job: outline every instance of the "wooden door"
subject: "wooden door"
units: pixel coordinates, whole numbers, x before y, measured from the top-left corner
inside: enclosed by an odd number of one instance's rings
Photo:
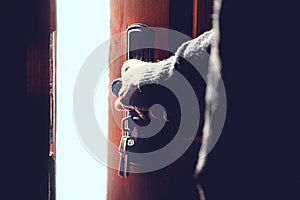
[[[209,7],[211,0],[177,1],[163,0],[159,1],[147,0],[128,0],[124,1],[116,0],[111,0],[111,20],[110,22],[111,36],[124,32],[131,25],[137,23],[142,23],[150,26],[174,29],[191,37],[197,35],[205,30],[209,29],[211,10]],[[136,200],[185,199],[197,199],[198,197],[192,174],[186,173],[185,169],[178,169],[178,163],[188,162],[185,158],[163,169],[154,172],[139,174],[132,174],[126,179],[119,177],[117,171],[113,169],[108,169],[108,180],[107,199],[110,200]],[[125,35],[110,44],[110,57],[112,58],[118,55],[124,55],[115,60],[110,60],[109,78],[111,83],[115,79],[120,77],[120,69],[123,63],[126,59],[126,40]],[[124,113],[116,111],[113,103],[115,99],[114,95],[110,91],[109,96],[109,140],[118,147],[120,141],[121,131],[114,120],[120,120],[124,117]],[[167,58],[170,54],[163,51],[154,50],[154,60]],[[109,161],[119,163],[119,154],[114,154],[109,150]],[[167,47],[173,38],[158,39],[154,42],[163,42]],[[188,194],[188,196],[180,196],[183,194]],[[203,14],[202,10],[207,10]],[[204,26],[203,21],[207,21]]]

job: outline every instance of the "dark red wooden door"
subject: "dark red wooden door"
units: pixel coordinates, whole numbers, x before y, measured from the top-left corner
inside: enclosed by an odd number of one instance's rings
[[[112,36],[125,31],[131,25],[137,23],[142,23],[150,26],[168,28],[174,29],[192,37],[210,28],[210,24],[211,7],[209,7],[211,0],[177,1],[163,0],[159,1],[147,0],[128,0],[124,1],[116,0],[111,0],[111,23],[110,27]],[[193,198],[197,196],[193,178],[191,174],[186,173],[184,169],[179,170],[178,168],[183,162],[187,162],[188,158],[184,158],[173,164],[163,169],[154,172],[139,174],[132,174],[126,179],[119,177],[117,171],[113,169],[108,169],[108,179],[107,200],[142,200],[148,200],[173,199],[175,198],[183,199],[175,194],[185,194],[184,189]],[[120,77],[120,69],[126,58],[126,40],[125,35],[110,44],[110,57],[112,58],[118,55],[124,55],[115,60],[110,60],[109,78],[111,83],[115,79]],[[109,114],[109,140],[118,146],[120,141],[121,131],[114,120],[120,120],[124,117],[124,113],[116,111],[113,103],[115,99],[114,95],[110,91],[109,98],[110,105]],[[109,160],[117,165],[119,161],[119,154],[114,154],[113,151],[109,151]],[[162,51],[155,50],[155,60],[167,58],[169,54]],[[164,42],[166,46],[171,39],[166,38],[155,42]],[[187,199],[190,199],[187,195]]]

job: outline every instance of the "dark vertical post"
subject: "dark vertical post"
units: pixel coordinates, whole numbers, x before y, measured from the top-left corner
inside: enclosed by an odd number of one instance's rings
[[[56,20],[56,0],[50,0],[50,50],[49,48],[50,62],[49,75],[50,80],[49,84],[50,84],[50,103],[49,107],[50,109],[50,120],[49,141],[50,145],[49,152],[49,161],[48,192],[48,200],[55,200],[56,196],[56,40],[57,33],[56,28],[57,21]]]
[[[1,49],[4,54],[4,59],[1,60],[1,85],[4,89],[1,92],[1,112],[2,118],[1,129],[3,134],[1,134],[1,147],[4,147],[3,154],[1,160],[2,171],[1,178],[4,188],[1,192],[2,198],[13,199],[48,200],[48,167],[49,145],[49,119],[50,113],[49,109],[50,99],[49,81],[50,81],[49,71],[50,65],[49,59],[50,33],[50,0],[31,0],[25,1],[17,0],[15,1],[4,1],[1,5],[2,10],[1,15],[3,22],[1,32],[5,34],[2,36]]]
[[[50,54],[50,30],[54,28],[51,23],[51,4],[53,7],[53,1],[47,0],[42,1],[38,0],[32,0],[26,3],[26,47],[27,71],[26,75],[27,79],[27,94],[26,117],[26,128],[22,134],[26,134],[27,138],[27,146],[26,150],[31,168],[29,174],[30,172],[32,178],[31,191],[31,197],[26,199],[37,199],[44,200],[48,199],[48,181],[49,159],[49,134],[50,126],[54,123],[50,119],[50,101],[54,104],[54,99],[50,97],[50,81],[54,75],[52,72],[50,59],[54,58]],[[52,109],[52,115],[54,110]]]

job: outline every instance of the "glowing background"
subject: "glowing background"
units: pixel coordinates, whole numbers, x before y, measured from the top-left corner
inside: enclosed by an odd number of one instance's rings
[[[90,53],[100,44],[109,38],[109,0],[58,0],[57,3],[57,97],[57,200],[66,200],[70,199],[75,200],[97,200],[106,199],[106,185],[107,171],[106,167],[102,165],[92,158],[81,144],[80,140],[77,133],[73,117],[73,91],[76,78],[81,66]],[[105,116],[107,116],[107,85],[108,75],[106,73],[101,83],[103,83],[95,97],[96,102],[100,103],[94,107],[99,111],[97,118],[103,129],[103,132],[107,133],[107,120]]]

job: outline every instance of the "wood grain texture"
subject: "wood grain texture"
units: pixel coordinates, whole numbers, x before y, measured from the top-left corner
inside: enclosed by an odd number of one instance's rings
[[[208,0],[201,0],[197,1],[196,8],[193,7],[196,1],[175,1],[163,0],[159,1],[147,0],[127,0],[123,1],[119,0],[110,0],[111,11],[110,26],[111,36],[114,36],[122,32],[126,31],[127,27],[135,23],[142,23],[151,26],[169,28],[185,34],[191,37],[197,35],[205,29],[202,28],[211,22],[204,22],[211,19],[210,17],[203,6],[208,5],[203,2]],[[141,174],[131,174],[128,178],[124,179],[118,176],[118,172],[112,169],[108,169],[108,180],[107,199],[110,200],[148,200],[187,199],[194,199],[198,196],[193,179],[193,167],[195,164],[195,160],[189,157],[190,154],[199,150],[199,143],[194,143],[186,154],[174,163],[163,169],[154,172]],[[126,59],[126,39],[124,35],[111,42],[110,47],[110,59],[109,78],[110,82],[120,77],[120,69],[123,63]],[[121,135],[121,131],[117,126],[116,121],[120,121],[124,115],[124,113],[116,111],[114,107],[114,102],[116,98],[109,90],[109,135],[109,139],[118,147]],[[109,153],[109,162],[118,165],[119,159],[119,153],[114,154],[110,148]],[[163,59],[169,56],[169,52],[154,50],[155,59]],[[168,46],[172,40],[167,34],[165,38],[156,39],[155,44],[162,43],[168,48]],[[111,59],[117,55],[124,55],[116,60]]]
[[[212,28],[212,24],[213,6],[213,0],[198,0],[198,2],[197,7],[198,5],[197,14],[195,17],[197,16],[197,31],[196,35],[199,35],[206,31],[211,29]]]
[[[132,0],[120,1],[122,0],[111,0],[110,4],[111,8],[111,13],[110,30],[112,36],[126,31],[127,27],[135,23],[142,23],[151,26],[169,28],[169,0],[156,1],[148,0],[144,1]],[[132,174],[126,179],[119,177],[117,171],[109,168],[108,173],[108,186],[107,199],[110,200],[129,199],[133,200],[148,199],[159,199],[159,198],[145,192],[150,188],[158,190],[160,185],[154,184],[157,179],[155,176],[147,174]],[[123,55],[118,59],[114,61],[110,60],[109,78],[110,82],[120,76],[120,69],[123,63],[126,59],[126,40],[125,35],[119,37],[110,44],[110,58],[114,57],[117,55]],[[120,121],[124,117],[124,113],[116,111],[114,107],[115,96],[110,92],[109,97],[109,103],[110,107],[108,115],[109,117],[109,140],[113,142],[117,147],[119,144],[121,131],[114,120]],[[110,149],[109,154],[109,161],[117,165],[119,161],[119,154],[114,155]],[[155,59],[162,59],[168,57],[168,54],[160,53],[156,51],[155,54]],[[169,40],[155,42],[164,42],[166,46]]]

